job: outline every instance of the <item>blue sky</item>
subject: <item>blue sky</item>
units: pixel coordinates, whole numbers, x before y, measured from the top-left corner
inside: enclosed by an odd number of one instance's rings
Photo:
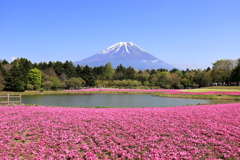
[[[0,59],[5,59],[11,62],[11,59],[18,57],[26,58],[33,62],[50,61],[77,61],[88,57],[118,42],[132,42],[154,56],[170,64],[183,69],[189,68],[191,69],[212,67],[212,63],[222,59],[240,59],[240,0],[123,0],[119,1],[111,0],[0,0]]]

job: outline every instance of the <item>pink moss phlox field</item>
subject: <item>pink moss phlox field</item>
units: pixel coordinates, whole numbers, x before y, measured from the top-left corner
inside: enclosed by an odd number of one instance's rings
[[[49,107],[28,107],[24,106],[12,107],[0,107],[0,159],[89,159],[93,160],[98,159],[141,159],[145,160],[152,159],[239,159],[240,155],[240,104],[233,104],[208,105],[196,106],[175,107],[159,108],[71,108]]]
[[[133,91],[138,92],[162,92],[164,94],[177,94],[194,95],[240,95],[240,92],[219,91],[212,92],[214,91],[206,92],[184,92],[183,89],[157,89],[153,90],[149,89],[150,90],[136,89],[103,89],[93,88],[89,88],[91,89],[74,90],[64,90],[68,92],[73,91],[122,91],[129,92]]]

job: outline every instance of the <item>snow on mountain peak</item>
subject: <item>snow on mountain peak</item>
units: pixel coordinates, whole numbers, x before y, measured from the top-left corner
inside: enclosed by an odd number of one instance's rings
[[[172,66],[157,58],[142,49],[133,43],[131,42],[119,42],[94,55],[82,60],[74,62],[74,65],[88,65],[93,67],[96,66],[104,65],[109,62],[111,62],[113,67],[115,68],[119,65],[121,64],[126,67],[132,66],[135,69],[141,70],[150,69],[156,69],[163,68],[171,70],[169,69],[177,68],[173,66]]]
[[[133,48],[138,49],[143,52],[147,52],[145,51],[133,43],[131,42],[120,42],[118,43],[117,43],[100,52],[99,54],[106,54],[110,52],[110,51],[114,51],[117,52],[121,49],[120,48],[124,47],[127,53],[130,53],[129,49]]]

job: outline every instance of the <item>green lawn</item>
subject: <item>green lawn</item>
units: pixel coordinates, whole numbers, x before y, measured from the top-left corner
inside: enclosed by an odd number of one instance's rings
[[[214,86],[212,87],[208,87],[196,89],[192,89],[182,90],[184,92],[214,92],[218,91],[219,92],[226,92],[224,91],[229,92],[240,92],[240,86]]]

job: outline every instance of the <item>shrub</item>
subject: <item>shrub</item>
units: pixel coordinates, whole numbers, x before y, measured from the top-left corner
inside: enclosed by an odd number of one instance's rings
[[[53,85],[53,82],[49,81],[45,81],[47,82],[43,82],[43,84],[42,84],[44,89],[46,90],[50,90]]]
[[[31,84],[27,84],[27,90],[33,90],[34,86]]]

